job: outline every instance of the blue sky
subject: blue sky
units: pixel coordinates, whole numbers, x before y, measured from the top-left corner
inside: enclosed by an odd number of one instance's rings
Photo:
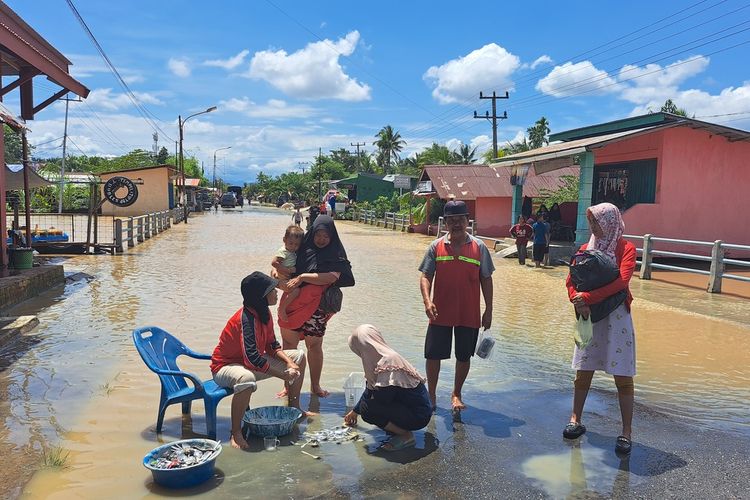
[[[232,146],[217,153],[217,174],[231,182],[251,182],[259,171],[274,174],[299,169],[299,162],[312,161],[320,146],[325,151],[365,141],[365,150],[372,153],[374,136],[383,125],[391,124],[408,143],[402,155],[412,155],[434,141],[455,148],[461,143],[477,146],[479,153],[491,146],[491,125],[471,116],[490,109],[490,101],[477,99],[479,92],[510,92],[510,99],[498,101],[498,114],[509,113],[499,126],[499,143],[515,140],[541,116],[546,116],[554,132],[657,110],[668,97],[699,118],[738,128],[750,128],[750,80],[747,63],[750,46],[750,3],[734,0],[560,2],[481,2],[409,1],[383,4],[345,1],[112,1],[73,0],[76,7],[120,73],[161,130],[158,144],[174,151],[178,115],[186,116],[216,104],[218,111],[190,119],[185,126],[185,148],[212,170],[215,149]],[[136,148],[151,150],[154,127],[138,114],[63,0],[5,0],[10,7],[73,62],[71,72],[93,91],[85,103],[71,103],[69,154],[117,155]],[[60,102],[39,113],[30,126],[38,155],[61,155],[64,105]],[[52,83],[37,77],[34,92],[38,102],[57,90]],[[17,111],[12,94],[5,103]]]

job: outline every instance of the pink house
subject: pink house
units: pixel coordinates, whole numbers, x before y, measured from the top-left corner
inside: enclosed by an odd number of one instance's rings
[[[721,240],[728,243],[750,245],[750,226],[745,219],[750,210],[750,132],[666,113],[654,113],[550,135],[550,141],[562,141],[545,147],[501,158],[493,167],[510,171],[527,168],[538,174],[578,165],[580,169],[580,183],[576,243],[588,240],[589,231],[584,212],[588,206],[604,201],[612,202],[623,210],[627,233],[634,235],[650,234],[667,238],[708,241]],[[514,200],[517,204],[522,195],[528,195],[527,186],[514,186]],[[696,247],[682,248],[695,254]]]
[[[423,170],[420,180],[422,186],[428,186],[430,191],[437,197],[444,200],[453,199],[465,201],[470,211],[470,218],[474,219],[478,235],[497,238],[508,237],[511,224],[513,187],[511,183],[511,173],[506,169],[497,169],[482,165],[426,165]],[[578,176],[578,167],[570,167],[540,174],[530,173],[526,182],[524,194],[530,197],[539,197],[542,189],[553,190],[559,186],[561,176],[568,175]]]

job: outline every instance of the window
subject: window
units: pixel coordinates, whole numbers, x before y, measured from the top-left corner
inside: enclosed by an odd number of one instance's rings
[[[608,202],[612,203],[623,211],[639,203],[655,203],[656,181],[656,173],[657,159],[652,159],[637,161],[595,166],[594,173],[593,193],[592,200],[593,204]]]

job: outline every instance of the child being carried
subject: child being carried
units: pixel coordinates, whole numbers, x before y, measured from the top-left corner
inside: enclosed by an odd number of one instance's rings
[[[296,264],[297,254],[304,236],[304,232],[298,225],[291,225],[287,227],[283,240],[284,245],[278,250],[272,261],[271,265],[278,273],[280,280],[285,281],[289,279],[296,271]],[[287,320],[287,306],[296,298],[299,293],[299,289],[297,288],[286,294],[284,300],[279,303],[278,310],[279,319]]]

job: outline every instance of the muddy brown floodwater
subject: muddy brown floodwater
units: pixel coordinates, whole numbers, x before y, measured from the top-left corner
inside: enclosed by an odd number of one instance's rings
[[[251,208],[198,215],[120,256],[81,256],[64,260],[66,273],[83,272],[96,277],[91,283],[79,282],[51,291],[14,309],[11,314],[38,314],[40,323],[36,330],[0,352],[0,445],[4,452],[0,476],[8,497],[23,495],[36,498],[132,498],[169,493],[155,487],[141,461],[145,453],[161,443],[205,432],[201,403],[194,404],[192,419],[182,419],[177,404],[167,411],[163,435],[154,434],[159,388],[157,376],[148,371],[132,345],[131,332],[136,327],[155,324],[174,334],[195,350],[210,353],[226,320],[240,305],[239,282],[250,271],[267,270],[290,216],[274,209]],[[711,421],[712,427],[747,438],[750,434],[750,370],[750,301],[735,297],[708,296],[706,292],[633,278],[634,316],[638,346],[637,400],[644,405],[689,421]],[[423,335],[426,324],[418,288],[418,266],[430,238],[393,232],[349,222],[336,224],[350,257],[358,285],[345,291],[343,310],[331,321],[326,339],[323,384],[333,395],[325,400],[311,400],[305,392],[303,401],[323,414],[299,426],[312,431],[340,424],[344,409],[342,382],[349,372],[362,370],[345,341],[351,330],[360,323],[375,323],[398,351],[422,368]],[[558,390],[571,387],[571,333],[574,318],[563,285],[565,269],[533,270],[508,259],[496,261],[493,331],[499,340],[493,360],[474,363],[470,377],[471,388],[489,393],[532,383]],[[313,461],[285,439],[277,453],[261,452],[262,444],[254,443],[251,453],[225,448],[217,463],[218,477],[192,493],[227,498],[243,497],[253,490],[269,497],[310,497],[335,491],[358,497],[360,478],[387,473],[402,465],[368,454],[365,447],[346,444],[320,449],[323,460]],[[43,453],[57,445],[70,452],[64,469],[41,467]],[[250,405],[277,404],[274,394],[280,385],[271,381],[261,384]],[[219,437],[226,443],[229,425],[229,398],[219,405]],[[438,405],[445,407],[453,370],[450,363],[444,365]],[[185,362],[183,366],[205,378],[211,377],[206,362]],[[611,380],[597,376],[594,386],[612,392]],[[368,447],[377,443],[378,433],[364,428]],[[420,441],[420,450],[437,445]],[[437,439],[450,439],[439,429]]]

